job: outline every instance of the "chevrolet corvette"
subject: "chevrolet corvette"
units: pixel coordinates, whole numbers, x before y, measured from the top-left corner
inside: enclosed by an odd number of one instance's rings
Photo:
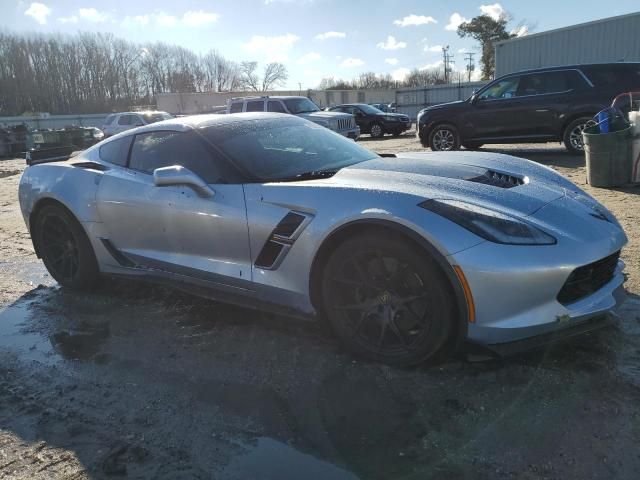
[[[126,131],[103,141],[68,160],[27,166],[19,186],[20,206],[37,254],[53,277],[64,288],[87,289],[97,286],[101,277],[124,276],[164,282],[216,300],[289,315],[326,321],[345,346],[360,356],[396,365],[413,365],[453,349],[464,340],[502,351],[592,329],[606,323],[607,313],[623,300],[623,262],[618,257],[627,240],[621,225],[607,209],[552,169],[527,160],[494,153],[456,152],[376,154],[354,142],[306,120],[273,112],[176,118]]]

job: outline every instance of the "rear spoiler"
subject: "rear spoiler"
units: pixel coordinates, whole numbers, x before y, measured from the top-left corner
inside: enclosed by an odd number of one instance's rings
[[[25,155],[26,162],[28,166],[65,160],[71,157],[74,150],[74,147],[70,145],[54,147],[39,149],[29,149]]]

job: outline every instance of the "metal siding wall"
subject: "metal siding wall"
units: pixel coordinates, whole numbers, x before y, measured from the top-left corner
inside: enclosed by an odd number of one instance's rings
[[[496,77],[522,70],[543,67],[587,63],[597,63],[623,61],[640,61],[640,13],[609,20],[540,34],[507,42],[496,46]]]
[[[104,119],[110,114],[103,114],[71,115],[54,115],[47,117],[27,116],[23,117],[19,116],[13,117],[0,117],[0,125],[8,126],[15,125],[25,124],[32,129],[57,129],[72,125],[97,127],[100,128],[104,122]]]
[[[415,120],[419,111],[428,106],[460,100],[464,100],[470,97],[474,91],[485,85],[485,82],[471,82],[471,83],[431,86],[419,88],[398,90],[396,95],[397,111],[406,115]]]

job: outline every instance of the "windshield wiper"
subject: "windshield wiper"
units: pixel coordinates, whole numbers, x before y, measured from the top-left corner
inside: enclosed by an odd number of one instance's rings
[[[288,177],[286,177],[270,180],[275,182],[294,181],[300,181],[316,179],[329,178],[335,175],[338,170],[316,170],[312,171],[305,172]]]

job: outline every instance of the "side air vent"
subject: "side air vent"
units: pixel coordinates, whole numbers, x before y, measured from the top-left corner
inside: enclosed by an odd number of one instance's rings
[[[280,254],[285,247],[285,245],[281,243],[274,242],[271,238],[265,244],[259,254],[255,262],[255,266],[263,268],[271,268],[274,264]]]
[[[304,216],[293,212],[289,212],[278,224],[273,231],[271,235],[276,235],[282,237],[291,237],[295,232],[297,228],[301,225],[305,218]]]
[[[107,170],[107,167],[101,164],[96,162],[87,161],[85,162],[75,162],[71,164],[73,167],[94,170],[103,171]]]
[[[283,217],[273,230],[258,255],[255,261],[255,266],[265,269],[276,269],[300,233],[304,226],[311,217],[295,212],[291,211]]]
[[[526,178],[521,177],[491,170],[487,170],[486,174],[477,176],[478,177],[469,178],[468,181],[494,186],[500,188],[513,188],[527,183]]]

